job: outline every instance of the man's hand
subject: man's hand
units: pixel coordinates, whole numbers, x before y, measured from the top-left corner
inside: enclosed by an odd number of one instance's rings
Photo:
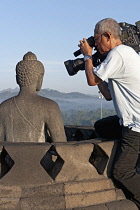
[[[93,56],[92,55],[92,49],[89,45],[85,37],[82,42],[82,40],[78,41],[81,43],[78,45],[80,48],[81,52],[84,56],[87,55]]]

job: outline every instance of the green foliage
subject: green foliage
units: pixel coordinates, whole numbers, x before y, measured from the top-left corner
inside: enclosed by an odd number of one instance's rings
[[[64,124],[66,125],[70,125],[87,126],[93,126],[95,122],[96,121],[100,119],[101,114],[100,109],[98,109],[94,111],[81,110],[77,111],[78,110],[71,110],[66,112],[62,112],[62,116]],[[116,114],[115,110],[105,109],[104,110],[103,108],[102,113],[103,118],[109,116],[114,115]]]

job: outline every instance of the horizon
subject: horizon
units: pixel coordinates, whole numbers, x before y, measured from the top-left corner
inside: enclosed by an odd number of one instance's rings
[[[69,92],[67,92],[59,91],[55,89],[45,88],[41,88],[39,92],[42,90],[46,90],[50,91],[48,90],[52,91],[56,91],[60,93],[70,94],[71,93],[77,93],[85,95],[94,96],[98,96],[99,94],[98,92],[98,95],[94,94],[89,94],[88,92],[88,94],[80,92],[75,91]],[[10,90],[12,91],[21,89],[18,87],[18,86],[14,88],[8,88],[1,90],[0,89],[0,93],[4,92],[5,91],[9,91],[7,90],[11,91]]]
[[[82,0],[66,0],[68,1],[60,0],[59,1],[53,0],[52,1],[46,0],[19,0],[21,1],[13,0],[12,1],[6,0],[0,3],[0,23],[2,34],[1,32],[0,71],[0,90],[11,88],[15,88],[17,86],[15,76],[15,65],[23,58],[24,54],[30,51],[36,54],[38,60],[42,62],[45,68],[45,73],[42,88],[48,88],[57,90],[61,92],[78,92],[86,94],[98,94],[98,86],[94,87],[88,86],[84,71],[79,71],[75,76],[69,76],[64,65],[64,61],[77,59],[73,54],[78,49],[79,40],[93,36],[94,25],[100,20],[107,17],[111,17],[115,19],[119,22],[126,22],[135,25],[135,22],[140,20],[139,14],[140,2],[135,0],[133,2],[125,0],[116,2],[109,0],[106,5],[103,0],[99,2],[90,0],[86,3]],[[79,57],[83,57],[81,54]]]

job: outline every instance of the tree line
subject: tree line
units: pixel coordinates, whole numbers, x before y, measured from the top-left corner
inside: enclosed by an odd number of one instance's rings
[[[101,120],[101,110],[99,109],[91,111],[85,110],[78,110],[80,111],[75,110],[71,110],[64,112],[62,112],[62,116],[64,124],[65,125],[70,125],[87,126],[94,126],[95,121],[99,120],[100,118]],[[115,110],[107,109],[103,109],[102,112],[102,116],[103,118],[109,116],[114,115],[116,114]]]

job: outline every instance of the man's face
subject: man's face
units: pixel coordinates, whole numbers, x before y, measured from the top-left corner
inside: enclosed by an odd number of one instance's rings
[[[94,37],[95,43],[95,45],[100,53],[103,54],[107,54],[111,49],[110,41],[110,37],[108,33],[104,32],[106,33],[101,34],[95,33]]]

